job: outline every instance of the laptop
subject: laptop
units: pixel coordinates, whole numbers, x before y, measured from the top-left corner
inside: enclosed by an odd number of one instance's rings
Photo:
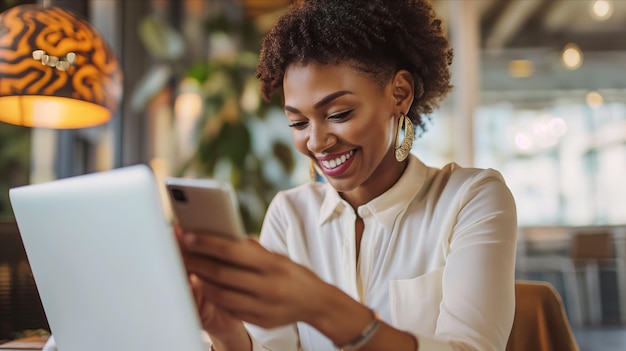
[[[201,351],[206,350],[201,335],[201,327],[176,240],[163,210],[159,188],[151,169],[143,164],[10,189],[9,196],[27,255],[49,324],[59,350],[66,351],[170,351],[174,350]]]

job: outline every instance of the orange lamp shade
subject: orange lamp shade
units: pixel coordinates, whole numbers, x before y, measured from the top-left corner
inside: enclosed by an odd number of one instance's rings
[[[0,14],[0,121],[23,126],[66,129],[91,127],[105,123],[117,112],[122,92],[122,73],[115,55],[101,36],[89,23],[67,11],[56,7],[44,7],[37,5],[22,5],[11,8]]]

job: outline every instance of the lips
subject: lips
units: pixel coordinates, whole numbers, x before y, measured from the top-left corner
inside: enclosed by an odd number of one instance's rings
[[[330,158],[327,157],[323,159],[319,159],[324,169],[325,168],[331,170],[337,167],[338,167],[346,162],[350,159],[354,152],[355,151],[351,150],[349,152],[342,155]]]
[[[351,163],[354,150],[350,150],[350,151],[343,154],[340,154],[328,156],[322,158],[318,158],[319,163],[320,163],[325,174],[329,176],[337,176],[343,173],[348,167]]]

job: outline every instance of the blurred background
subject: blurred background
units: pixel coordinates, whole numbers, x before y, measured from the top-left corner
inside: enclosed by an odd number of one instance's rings
[[[429,165],[439,167],[453,161],[465,166],[497,169],[502,172],[516,200],[519,220],[518,278],[550,281],[559,291],[582,350],[622,350],[626,348],[626,114],[626,0],[432,0],[436,12],[440,15],[455,51],[453,82],[455,89],[432,116],[427,132],[417,140],[412,151]],[[280,101],[262,102],[254,73],[261,38],[291,0],[65,0],[32,1],[0,0],[0,11],[27,4],[62,7],[85,19],[100,33],[118,59],[123,78],[121,99],[110,121],[92,127],[64,129],[19,126],[0,122],[0,217],[4,221],[0,259],[0,340],[11,338],[25,329],[47,328],[41,307],[31,302],[38,298],[13,225],[8,188],[141,163],[149,164],[158,176],[215,177],[230,180],[236,187],[248,232],[257,234],[265,209],[275,192],[310,180],[308,161],[295,152]]]

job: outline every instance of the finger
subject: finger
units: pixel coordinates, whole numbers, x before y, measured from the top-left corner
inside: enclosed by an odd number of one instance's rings
[[[179,223],[173,222],[172,226],[174,233],[177,237],[182,237],[183,233],[183,232],[182,228],[177,224]]]
[[[200,278],[196,275],[194,274],[190,274],[189,277],[189,283],[193,294],[194,300],[198,308],[202,308],[204,304],[204,296],[202,292],[202,282]]]
[[[181,250],[184,249],[183,234],[184,234],[181,228],[175,223],[172,226],[173,232],[178,245],[178,246]]]
[[[211,301],[211,304],[224,311],[234,318],[247,321],[253,320],[258,321],[269,319],[276,311],[277,306],[260,302],[258,297],[236,290],[227,289],[206,280],[200,278],[204,296]]]
[[[211,326],[217,312],[214,304],[205,298],[205,282],[194,274],[190,275],[190,282],[198,310],[200,319],[202,324],[205,328]]]
[[[267,257],[268,251],[252,239],[238,240],[227,239],[214,235],[207,235],[192,233],[185,233],[184,238],[185,249],[190,252],[202,255],[208,256],[214,259],[242,267],[246,267],[253,270],[258,270],[260,265]]]
[[[257,271],[253,271],[237,266],[232,265],[208,258],[196,255],[186,255],[185,262],[187,271],[215,284],[226,288],[248,293],[252,295],[256,295],[254,288],[262,284],[265,279],[265,277]]]

